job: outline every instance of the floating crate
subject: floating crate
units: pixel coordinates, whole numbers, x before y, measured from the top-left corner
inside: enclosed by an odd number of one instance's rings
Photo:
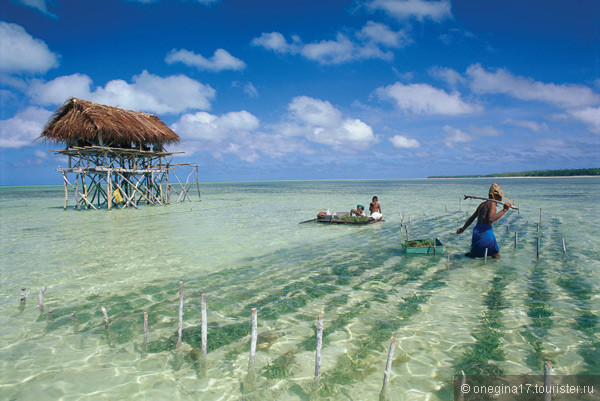
[[[415,245],[415,241],[426,241],[428,240],[421,239],[406,241],[402,244],[403,251],[408,254],[438,254],[442,255],[444,250],[443,245],[440,240],[436,238],[435,241],[435,252],[434,250],[434,246],[432,245],[421,246]],[[430,245],[431,243],[434,241],[430,241]]]

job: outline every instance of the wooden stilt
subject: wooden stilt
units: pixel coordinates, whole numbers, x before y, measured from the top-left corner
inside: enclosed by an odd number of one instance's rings
[[[566,247],[565,239],[566,238],[562,237],[562,240],[563,252],[566,257],[567,252]]]
[[[484,263],[487,263],[488,253],[488,248],[485,249],[484,259]]]
[[[518,236],[517,231],[515,231],[514,242],[514,247],[517,248],[518,242]]]
[[[107,204],[108,210],[111,210],[112,208],[113,189],[112,184],[112,179],[111,175],[112,175],[110,168],[106,173],[107,189]]]

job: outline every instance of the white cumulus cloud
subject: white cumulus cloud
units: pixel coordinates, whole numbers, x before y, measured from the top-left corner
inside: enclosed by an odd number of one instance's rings
[[[467,133],[459,129],[448,126],[444,126],[444,130],[446,134],[445,137],[445,145],[451,148],[455,148],[457,144],[465,143],[473,141],[473,137]]]
[[[434,21],[441,21],[447,18],[452,18],[451,5],[449,0],[434,1],[418,0],[373,0],[367,3],[367,7],[373,10],[381,10],[385,12],[389,15],[399,20],[403,20],[411,18],[415,18],[419,20],[430,19]]]
[[[477,105],[468,103],[462,100],[459,93],[448,93],[443,90],[435,88],[427,84],[405,84],[398,82],[395,84],[379,88],[374,92],[380,99],[391,100],[395,103],[397,108],[405,113],[422,114],[457,115],[472,113],[480,111],[481,107]]]
[[[57,18],[57,16],[51,12],[50,12],[48,8],[47,1],[45,0],[16,0],[16,2],[28,7],[35,9],[39,11],[43,14],[49,17],[53,18]]]
[[[284,36],[278,32],[273,32],[269,33],[262,33],[260,37],[254,38],[250,43],[255,46],[259,46],[277,53],[296,53],[298,50],[293,43],[288,43]]]
[[[567,84],[559,85],[551,83],[540,82],[528,77],[516,76],[504,69],[498,69],[492,72],[488,72],[479,64],[475,64],[468,67],[466,74],[470,82],[471,89],[475,92],[483,94],[504,94],[521,100],[532,101],[539,101],[549,103],[565,109],[597,105],[600,101],[600,96],[587,87],[582,85]]]
[[[131,83],[121,80],[113,80],[108,82],[105,87],[92,88],[94,82],[87,75],[79,74],[59,77],[49,82],[33,81],[29,89],[29,94],[34,102],[43,105],[56,105],[64,102],[71,97],[75,97],[121,108],[154,113],[180,113],[190,110],[210,109],[212,100],[216,93],[214,89],[184,75],[175,75],[162,77],[143,71],[142,73],[133,77]]]
[[[279,131],[288,136],[303,136],[309,141],[330,146],[342,150],[353,151],[367,146],[378,141],[371,126],[358,119],[344,118],[340,110],[333,106],[330,102],[305,96],[300,96],[293,99],[287,107],[290,112],[289,119],[278,127]]]
[[[419,141],[413,138],[411,138],[401,135],[394,135],[393,137],[389,138],[389,140],[395,148],[418,148],[420,145]]]
[[[45,125],[51,116],[52,112],[36,107],[29,107],[11,118],[0,121],[0,148],[7,148],[16,149],[33,145],[33,141],[39,137]]]
[[[280,32],[264,33],[259,37],[253,39],[251,44],[282,54],[299,54],[308,59],[323,64],[339,64],[358,60],[377,59],[392,60],[393,54],[389,49],[405,46],[411,41],[404,31],[395,31],[383,24],[369,21],[363,28],[352,36],[342,33],[337,33],[334,40],[323,40],[310,43],[304,43],[295,35],[290,43]]]
[[[259,159],[262,154],[271,157],[280,157],[292,152],[301,153],[312,153],[308,147],[281,134],[276,134],[259,131],[260,125],[259,119],[247,111],[244,110],[226,113],[220,116],[205,112],[198,112],[184,115],[170,127],[182,137],[181,148],[188,154],[196,152],[208,152],[218,159],[227,154],[233,155],[246,162],[253,162]]]
[[[12,74],[28,73],[29,74],[44,73],[53,68],[58,66],[58,55],[50,51],[45,42],[39,39],[34,38],[22,27],[16,24],[0,21],[0,71],[5,73]]]
[[[231,55],[230,53],[223,49],[217,49],[214,53],[212,57],[208,59],[199,54],[196,54],[192,51],[184,49],[177,50],[173,49],[166,56],[165,61],[169,64],[180,62],[188,66],[194,67],[200,70],[206,70],[215,72],[219,72],[225,70],[243,70],[247,65],[241,60]]]
[[[571,113],[574,117],[588,125],[592,132],[600,134],[600,107],[590,107],[582,109],[573,111]]]

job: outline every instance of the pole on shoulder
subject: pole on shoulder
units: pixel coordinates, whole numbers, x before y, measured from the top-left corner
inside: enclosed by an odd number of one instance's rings
[[[504,205],[505,203],[506,202],[499,201],[492,199],[477,196],[465,195],[464,194],[464,199],[477,199],[481,200],[490,201]],[[519,210],[518,208],[512,205],[509,207],[512,209]]]

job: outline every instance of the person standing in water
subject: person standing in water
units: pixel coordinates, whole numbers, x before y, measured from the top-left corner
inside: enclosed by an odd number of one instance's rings
[[[461,234],[477,217],[477,223],[473,231],[471,249],[466,255],[473,258],[478,257],[483,257],[487,248],[489,257],[496,258],[500,258],[499,248],[493,232],[492,223],[496,221],[506,213],[512,205],[508,202],[504,203],[503,209],[496,214],[497,203],[492,200],[501,201],[503,197],[509,200],[504,194],[497,183],[493,183],[490,188],[488,196],[490,200],[481,203],[471,217],[467,220],[463,226],[457,230],[457,234]]]

